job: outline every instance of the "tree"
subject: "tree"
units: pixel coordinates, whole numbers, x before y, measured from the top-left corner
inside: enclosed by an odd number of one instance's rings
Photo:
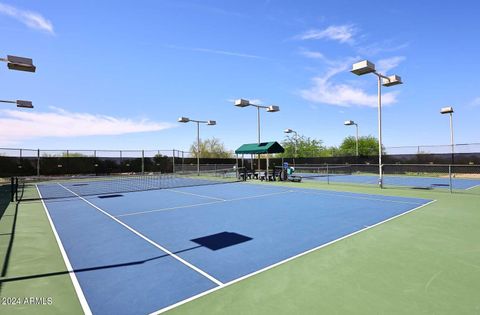
[[[370,136],[359,137],[358,146],[359,156],[367,156],[378,155],[378,141],[376,137]],[[353,136],[349,136],[344,139],[342,143],[338,149],[338,154],[342,156],[356,156],[356,138]],[[384,149],[382,146],[382,152],[384,153]]]
[[[233,156],[232,152],[228,151],[220,140],[214,137],[213,138],[204,140],[200,140],[200,158],[230,158]],[[197,143],[195,142],[191,145],[190,150],[195,158],[197,157]]]
[[[283,148],[284,146],[285,152],[277,156],[281,157],[316,157],[329,156],[329,153],[327,149],[323,144],[323,140],[315,139],[301,135],[297,139],[293,136],[287,136],[285,140],[282,143]],[[297,153],[295,156],[295,143],[297,148]]]

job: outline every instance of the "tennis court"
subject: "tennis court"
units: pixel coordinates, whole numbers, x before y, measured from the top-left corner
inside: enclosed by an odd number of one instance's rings
[[[480,186],[480,179],[476,178],[464,178],[469,175],[468,172],[473,173],[475,177],[476,170],[471,167],[465,167],[462,169],[463,173],[456,174],[452,173],[448,166],[444,167],[425,165],[413,165],[408,167],[396,165],[387,165],[387,169],[390,173],[394,169],[394,174],[388,173],[383,175],[383,184],[387,186],[406,187],[425,189],[440,188],[447,189],[451,188],[457,190],[470,190]],[[355,166],[349,165],[323,166],[318,167],[304,166],[295,167],[295,171],[291,177],[292,179],[297,178],[322,182],[332,183],[378,185],[379,175],[374,173],[379,171],[375,166],[372,168],[367,165],[357,165]],[[365,166],[369,168],[368,173],[361,169],[366,167]],[[466,169],[468,174],[464,174]]]
[[[418,176],[404,176],[384,175],[383,179],[384,185],[423,188],[443,188],[448,189],[450,185],[450,181],[449,178],[440,177]],[[378,175],[366,175],[362,174],[344,175],[336,175],[322,176],[310,176],[310,174],[305,174],[304,179],[320,181],[328,181],[338,183],[374,184],[374,185],[378,184]],[[480,180],[476,179],[452,178],[452,189],[467,190],[480,186]],[[302,172],[298,174],[302,177]]]
[[[161,189],[153,189],[155,184],[149,183],[151,190],[143,190],[95,195],[96,190],[101,192],[106,187],[125,187],[127,179],[106,183],[98,180],[56,181],[38,184],[37,188],[55,231],[68,268],[75,271],[71,276],[84,311],[96,313],[151,313],[169,309],[185,301],[221,288],[303,254],[421,207],[434,201],[428,199],[400,197],[309,189],[235,182],[226,184],[224,179],[208,184],[204,182],[192,182],[192,178],[172,178],[166,180],[169,184]],[[135,188],[146,180],[133,179]],[[200,175],[197,180],[207,181]]]

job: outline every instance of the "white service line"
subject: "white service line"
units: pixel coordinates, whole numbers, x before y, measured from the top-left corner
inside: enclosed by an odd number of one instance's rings
[[[138,212],[129,213],[117,215],[114,217],[123,217],[137,215],[149,213],[165,211],[172,210],[187,208],[195,207],[199,206],[215,204],[224,202],[225,201],[215,201],[203,203],[199,203],[197,204],[180,206],[163,208],[151,210],[147,210]]]
[[[209,196],[205,195],[197,194],[188,192],[180,191],[172,189],[165,189],[165,190],[174,192],[182,194],[191,195],[204,198],[216,200],[221,201],[226,201],[225,199],[214,197]]]
[[[381,201],[385,201],[395,203],[418,205],[420,203],[418,202],[413,202],[396,200],[392,200],[380,198],[367,197],[363,197],[346,195],[339,194],[333,193],[335,194],[323,192],[307,191],[300,191],[298,192],[308,194],[323,195],[336,196],[348,198],[357,199],[368,200]],[[404,198],[406,197],[402,197],[400,198]],[[385,196],[388,197],[390,196]]]
[[[473,189],[477,187],[480,187],[480,184],[476,185],[470,187],[464,190],[469,190]]]
[[[113,220],[126,228],[133,233],[146,241],[157,248],[163,251],[188,267],[199,273],[213,282],[218,285],[223,285],[223,283],[209,274],[194,265],[183,259],[167,249],[148,238],[128,225],[124,223],[115,217],[92,203],[86,199],[62,185],[62,184],[58,183],[61,187],[75,195],[80,199],[101,212]]]
[[[37,185],[35,185],[37,191],[49,222],[62,256],[71,280],[84,313],[88,315],[92,314],[91,310],[86,299],[84,294],[74,272],[74,270],[70,262],[57,231],[53,222],[43,199],[40,191]]]
[[[300,257],[315,251],[322,248],[330,245],[357,234],[397,218],[431,204],[438,200],[433,200],[431,201],[419,206],[375,224],[364,228],[344,236],[301,253],[276,263],[254,272],[233,280],[222,285],[203,292],[199,294],[186,299],[154,312],[150,313],[150,315],[154,315],[163,313],[181,305],[209,294],[218,290],[226,287],[255,275],[273,268]]]
[[[158,209],[141,211],[137,212],[130,213],[117,215],[114,217],[122,217],[129,216],[138,215],[157,212],[180,209],[197,207],[198,206],[209,205],[213,204],[229,202],[243,200],[258,198],[269,196],[282,194],[294,192],[293,190],[287,190],[289,191],[285,191],[279,192],[266,194],[251,196],[236,198],[232,199],[215,201],[211,202],[194,204],[192,205],[188,205],[173,207],[162,208]]]

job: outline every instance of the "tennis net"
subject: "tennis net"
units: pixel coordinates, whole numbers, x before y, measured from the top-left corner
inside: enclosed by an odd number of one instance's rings
[[[293,175],[301,176],[303,178],[318,177],[322,177],[340,175],[352,175],[352,169],[350,165],[341,165],[339,166],[296,166]]]
[[[12,180],[12,195],[18,201],[66,198],[74,198],[80,196],[107,195],[122,193],[175,188],[195,186],[222,184],[242,181],[244,177],[240,176],[243,172],[241,168],[231,168],[208,171],[173,173],[160,174],[156,173],[144,174],[119,174],[103,176],[70,176],[48,177],[17,177]]]

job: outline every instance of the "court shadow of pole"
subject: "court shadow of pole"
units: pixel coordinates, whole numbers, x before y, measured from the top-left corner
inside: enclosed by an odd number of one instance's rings
[[[14,211],[12,224],[11,226],[10,233],[5,233],[1,235],[3,236],[10,235],[8,242],[7,249],[4,256],[0,277],[3,278],[7,274],[10,258],[11,253],[14,241],[18,214],[19,204],[18,201],[15,205],[15,209]],[[5,185],[0,187],[0,220],[4,219],[5,212],[8,207],[10,203],[10,194],[7,190],[8,186]],[[0,280],[0,294],[2,290],[2,283]]]
[[[170,256],[169,254],[165,254],[146,259],[129,262],[107,265],[84,268],[75,269],[71,271],[66,270],[39,274],[27,275],[0,279],[0,285],[3,283],[23,280],[39,278],[68,274],[72,272],[77,273],[99,270],[106,269],[124,267],[138,265],[151,261],[163,258]],[[174,254],[178,254],[184,252],[196,249],[203,246],[199,245],[190,248],[174,252]]]
[[[208,249],[214,251],[233,246],[252,240],[253,238],[236,233],[223,231],[225,232],[222,232],[190,240],[191,241],[200,245],[173,252],[174,255],[204,247]],[[75,269],[71,271],[66,270],[40,274],[27,275],[0,279],[0,287],[2,283],[39,278],[68,274],[72,272],[77,273],[113,268],[117,268],[138,265],[151,261],[171,256],[168,253],[163,255],[157,256],[146,259],[123,263],[92,267]]]

